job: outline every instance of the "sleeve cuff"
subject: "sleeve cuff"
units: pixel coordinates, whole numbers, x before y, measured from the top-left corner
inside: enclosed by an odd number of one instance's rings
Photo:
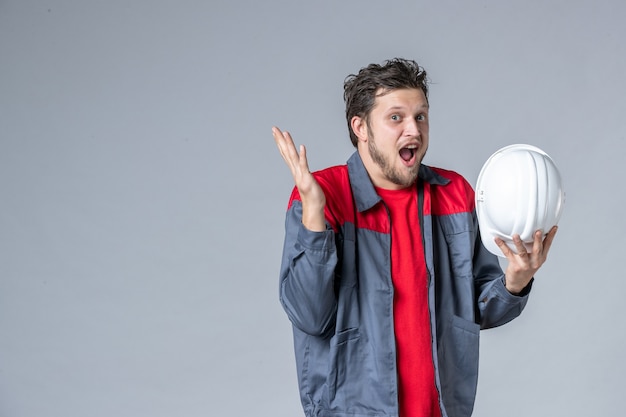
[[[532,288],[532,287],[534,280],[534,276],[525,287],[519,293],[515,294],[511,293],[506,287],[505,282],[505,276],[503,276],[501,280],[504,291],[513,297],[524,297],[528,296]]]

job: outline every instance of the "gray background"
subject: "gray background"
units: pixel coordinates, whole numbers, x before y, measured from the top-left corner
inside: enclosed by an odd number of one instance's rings
[[[0,417],[81,416],[301,416],[289,323],[278,303],[277,278],[283,234],[284,211],[293,182],[272,141],[271,125],[290,130],[298,143],[308,144],[312,169],[343,163],[352,152],[343,117],[342,84],[345,76],[370,63],[397,56],[417,59],[431,75],[431,147],[425,163],[459,171],[473,184],[484,161],[499,147],[519,142],[540,146],[554,158],[566,182],[567,203],[550,259],[539,274],[526,312],[510,325],[483,333],[476,416],[565,416],[620,415],[623,410],[626,334],[623,317],[625,228],[623,181],[626,173],[625,81],[626,61],[625,1],[428,1],[374,0],[318,1],[147,1],[0,0]]]

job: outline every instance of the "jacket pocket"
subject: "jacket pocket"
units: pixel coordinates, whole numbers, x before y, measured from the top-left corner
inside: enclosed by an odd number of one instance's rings
[[[445,338],[441,341],[439,354],[440,366],[440,377],[442,388],[442,397],[448,416],[470,416],[474,406],[478,378],[479,344],[479,338],[480,326],[472,321],[453,315],[449,320]]]
[[[350,328],[339,332],[332,337],[330,343],[330,356],[328,378],[329,402],[332,403],[336,401],[342,403],[347,399],[337,393],[341,391],[341,387],[346,383],[354,384],[358,379],[358,371],[362,366],[361,362],[363,359],[360,347],[360,334],[358,328]]]
[[[356,233],[354,225],[351,223],[346,222],[343,227],[342,233],[338,234],[338,240],[337,244],[338,254],[338,259],[340,259],[339,269],[336,271],[337,285],[340,287],[352,287],[356,286],[357,275],[356,270],[357,266],[356,245]]]
[[[472,218],[470,213],[458,213],[440,219],[439,223],[445,240],[445,249],[440,247],[437,250],[447,251],[446,261],[450,263],[450,268],[455,279],[460,279],[471,280],[473,275],[473,253],[476,241],[476,236],[472,227]]]

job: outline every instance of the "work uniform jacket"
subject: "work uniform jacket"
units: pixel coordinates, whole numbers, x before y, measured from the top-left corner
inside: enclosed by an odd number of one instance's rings
[[[280,300],[293,326],[296,363],[301,399],[306,416],[358,417],[398,416],[398,388],[393,308],[394,290],[391,275],[391,224],[387,207],[376,192],[359,155],[355,152],[345,165],[333,167],[314,173],[326,196],[327,231],[313,232],[302,226],[302,208],[297,189],[293,190],[286,217],[286,231],[280,277]],[[504,275],[496,257],[485,249],[481,242],[475,212],[474,191],[464,178],[454,172],[421,165],[417,183],[418,213],[428,277],[428,298],[431,328],[432,356],[442,417],[466,417],[471,415],[476,394],[479,350],[479,330],[505,324],[520,314],[526,303],[530,285],[518,296],[510,294],[504,286]]]

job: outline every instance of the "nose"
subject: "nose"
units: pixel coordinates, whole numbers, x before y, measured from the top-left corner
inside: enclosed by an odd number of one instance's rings
[[[420,128],[417,121],[413,118],[408,118],[404,130],[405,136],[418,137],[420,134]]]

